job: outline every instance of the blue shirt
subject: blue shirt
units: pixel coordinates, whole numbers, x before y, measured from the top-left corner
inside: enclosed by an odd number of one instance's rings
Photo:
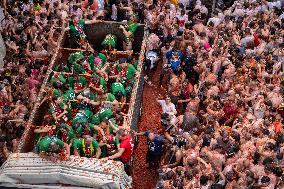
[[[174,71],[176,71],[179,66],[180,66],[181,62],[180,60],[174,61],[175,60],[170,60],[171,69]]]
[[[153,141],[147,140],[148,145],[148,149],[150,153],[152,153],[156,155],[160,155],[162,154],[163,146],[165,142],[165,141],[164,137],[160,135],[156,135]],[[144,136],[148,137],[148,136],[150,132],[148,131],[144,133]]]
[[[174,50],[171,50],[166,53],[166,57],[168,61],[169,64],[171,59],[172,59],[173,51]],[[181,61],[183,57],[183,55],[181,51],[177,51],[178,53],[178,59]]]

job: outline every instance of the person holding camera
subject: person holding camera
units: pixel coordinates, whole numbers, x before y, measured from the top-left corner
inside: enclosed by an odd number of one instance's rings
[[[146,158],[146,167],[148,168],[155,167],[159,167],[162,154],[163,150],[163,147],[165,143],[165,138],[162,136],[154,133],[150,131],[148,131],[144,132],[136,133],[136,136],[143,136],[147,137],[147,142],[148,148]]]

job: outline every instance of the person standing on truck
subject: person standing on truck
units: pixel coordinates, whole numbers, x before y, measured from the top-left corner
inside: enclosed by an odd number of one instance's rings
[[[78,18],[77,15],[73,15],[71,16],[71,20],[69,23],[69,27],[64,30],[68,31],[69,30],[71,35],[81,47],[85,47],[87,49],[91,50],[92,52],[94,51],[92,47],[89,43],[86,38],[85,31],[85,29],[86,25],[100,22],[102,21],[94,20],[83,20]]]
[[[94,138],[89,135],[85,135],[82,139],[74,139],[72,144],[74,151],[74,155],[76,156],[92,158],[100,158],[101,154],[101,150],[98,143]]]
[[[132,137],[128,134],[127,134],[125,130],[121,129],[119,129],[116,133],[116,135],[120,141],[120,145],[118,149],[118,152],[111,156],[102,159],[113,160],[117,160],[121,161],[124,165],[125,171],[129,176],[130,174],[130,167],[131,157],[133,152],[134,144]]]

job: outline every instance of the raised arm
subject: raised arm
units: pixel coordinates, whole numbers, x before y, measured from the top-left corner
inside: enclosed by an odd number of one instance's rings
[[[98,160],[101,155],[101,151],[100,146],[97,150],[96,155],[96,157]]]
[[[96,23],[100,23],[104,21],[101,20],[85,20],[85,24],[87,25]]]

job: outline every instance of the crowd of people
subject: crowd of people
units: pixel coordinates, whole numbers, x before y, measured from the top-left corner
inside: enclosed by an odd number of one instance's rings
[[[136,22],[145,23],[150,34],[147,41],[147,53],[153,51],[157,53],[162,65],[160,75],[160,83],[161,91],[166,91],[166,96],[157,96],[157,101],[161,106],[162,112],[161,117],[162,135],[152,131],[137,132],[136,136],[143,135],[148,139],[147,167],[157,168],[160,174],[159,188],[284,188],[283,163],[283,115],[284,29],[283,0],[273,1],[259,0],[239,1],[212,17],[208,8],[199,1],[155,1],[151,2],[131,1],[77,1],[73,0],[35,1],[23,1],[4,0],[5,19],[1,24],[1,33],[7,48],[7,53],[4,66],[1,70],[0,88],[1,116],[0,140],[1,150],[1,164],[11,152],[15,152],[40,88],[61,32],[66,29],[84,51],[68,53],[68,58],[54,68],[49,80],[49,85],[44,89],[45,97],[41,102],[50,104],[50,109],[45,116],[43,126],[34,128],[38,138],[35,151],[48,158],[57,158],[60,151],[79,156],[121,160],[128,169],[133,146],[129,135],[125,133],[123,124],[127,113],[127,106],[136,71],[134,57],[128,57],[117,60],[106,54],[95,53],[84,34],[85,24],[95,23],[100,19],[118,21],[128,20],[127,25],[120,27],[125,36],[123,46],[124,50],[132,50],[133,34],[136,28]],[[112,49],[116,40],[105,42]]]
[[[137,135],[144,135],[148,140],[147,166],[159,168],[160,178],[157,188],[215,188],[283,188],[283,147],[284,143],[283,126],[283,85],[284,57],[283,28],[284,24],[283,1],[274,1],[257,0],[253,1],[237,1],[229,8],[210,18],[207,8],[197,1],[193,9],[186,14],[186,8],[182,3],[175,7],[171,3],[151,5],[146,16],[146,22],[151,32],[147,50],[160,53],[162,65],[160,77],[160,88],[166,91],[166,96],[157,96],[157,100],[162,109],[161,122],[163,133],[159,134],[155,131],[148,131],[137,133]]]
[[[22,134],[25,128],[25,122],[29,119],[30,113],[36,100],[38,92],[48,67],[50,59],[57,45],[57,40],[61,32],[63,20],[57,9],[64,5],[55,2],[53,3],[43,2],[40,5],[39,2],[29,3],[29,1],[5,1],[0,3],[4,10],[5,18],[1,23],[1,34],[7,50],[5,60],[5,64],[1,70],[1,91],[0,93],[1,111],[0,115],[1,119],[0,137],[1,147],[1,165],[5,160],[10,152],[15,152]]]

